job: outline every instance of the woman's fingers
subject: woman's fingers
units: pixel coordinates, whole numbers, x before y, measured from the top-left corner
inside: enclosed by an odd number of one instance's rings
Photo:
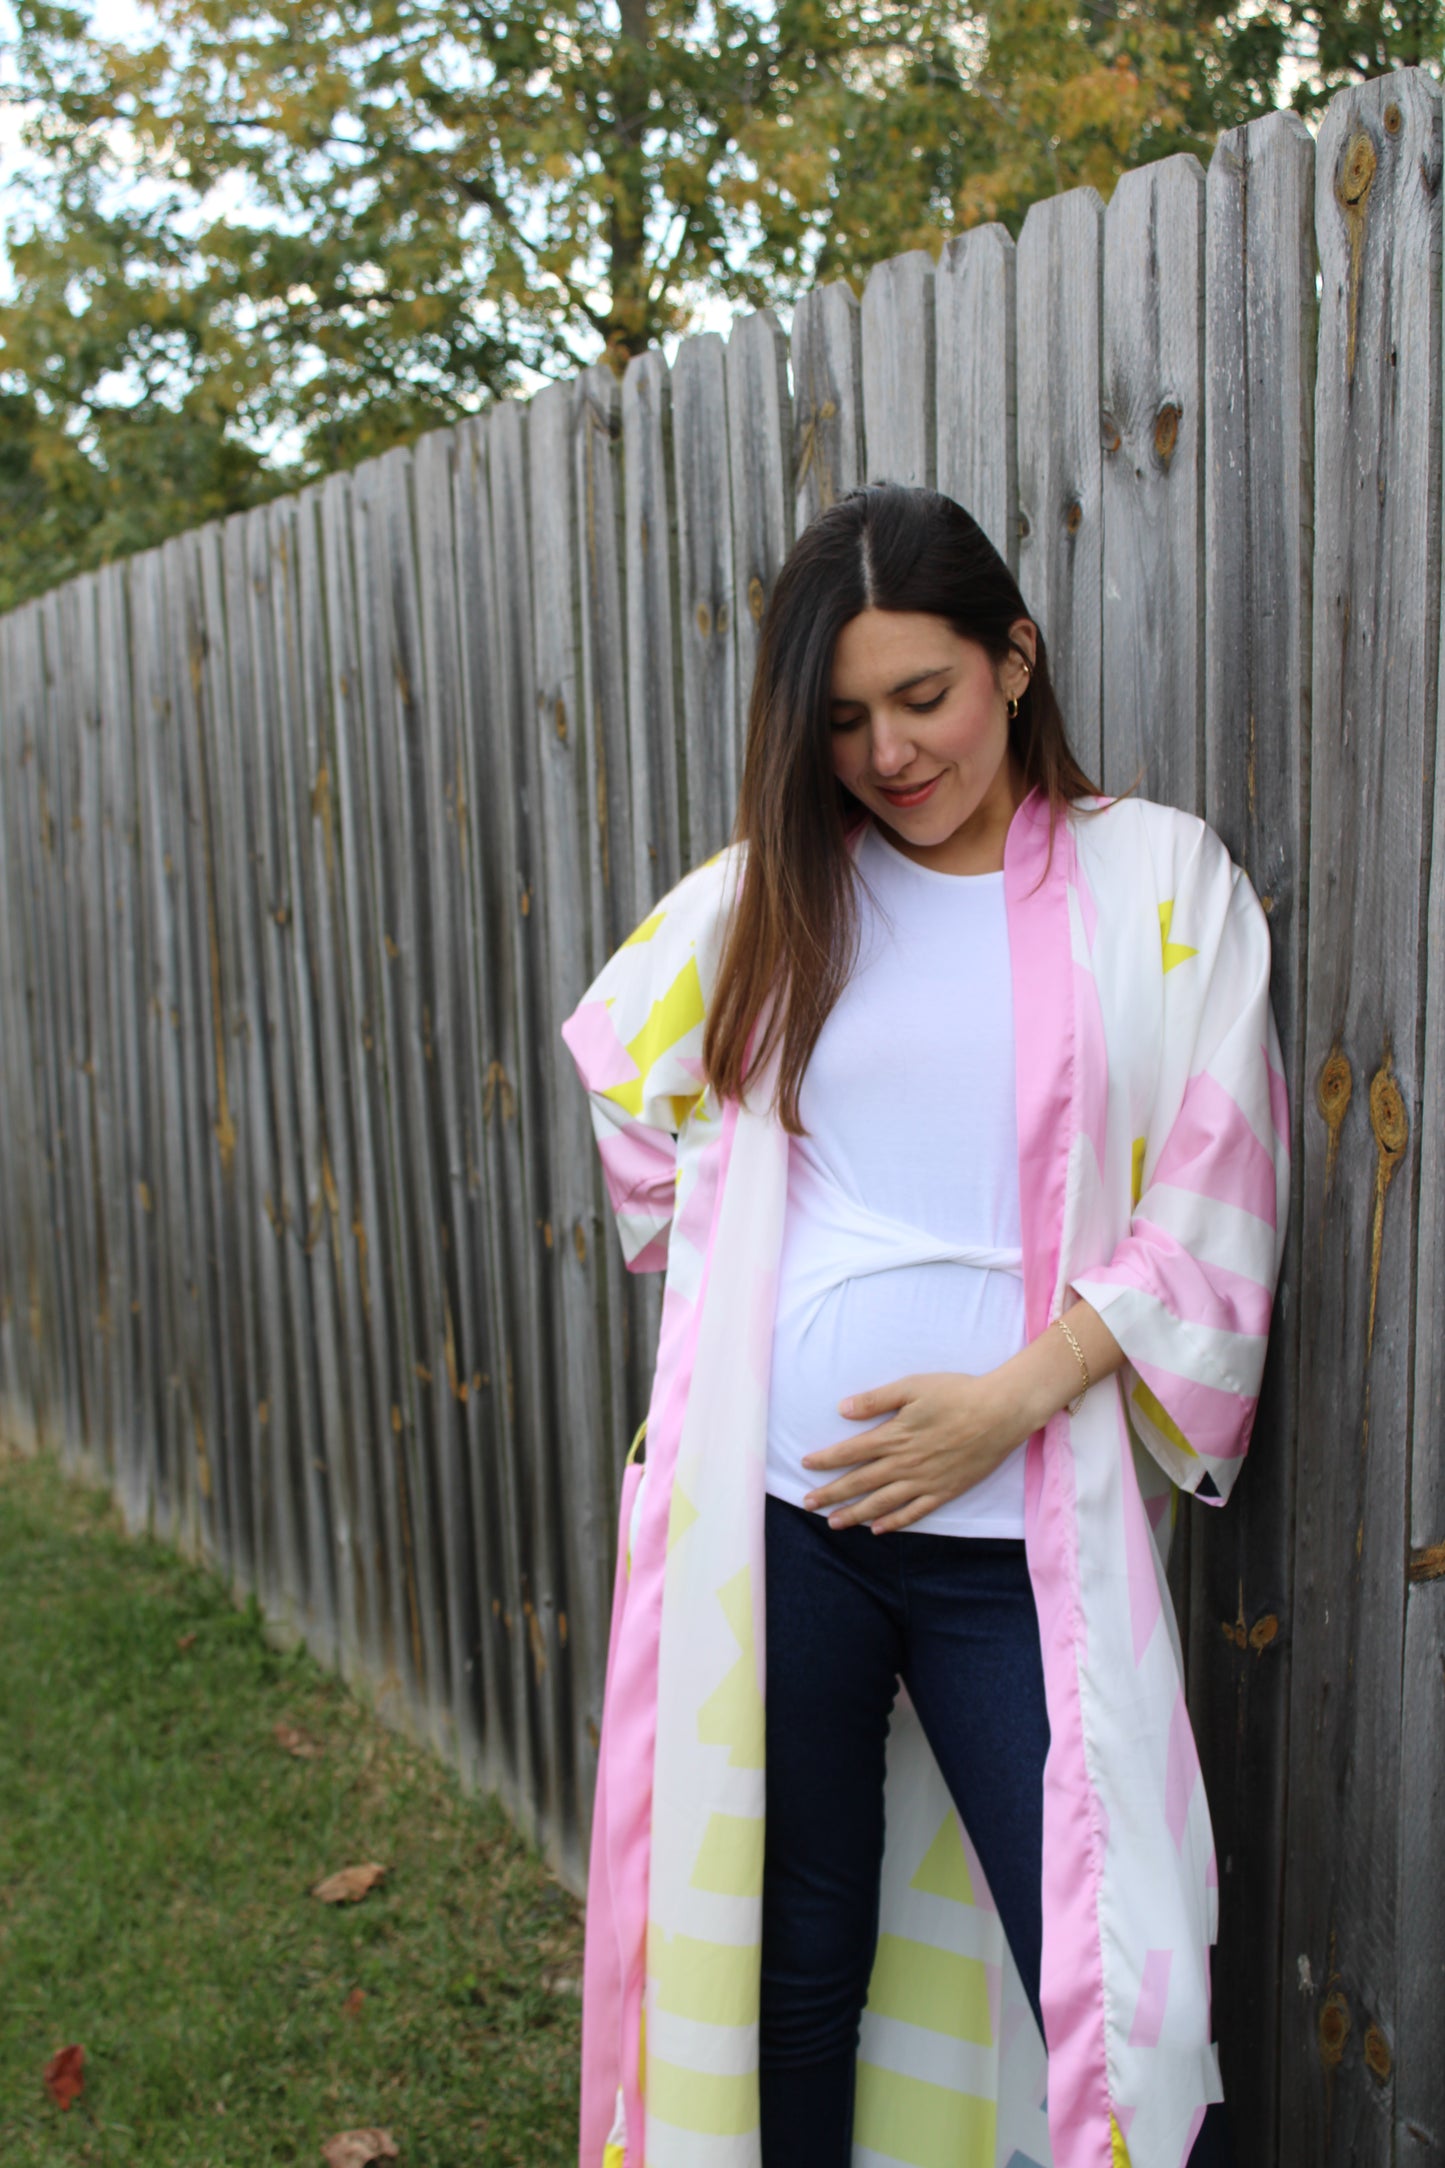
[[[881,1457],[891,1446],[903,1442],[887,1423],[877,1425],[872,1429],[802,1456],[802,1465],[811,1470],[825,1470],[849,1466]]]
[[[877,1486],[885,1473],[887,1463],[877,1460],[873,1460],[852,1468],[829,1484],[808,1493],[803,1503],[810,1509],[826,1509],[853,1499]]]
[[[926,1495],[916,1498],[905,1508],[876,1520],[872,1524],[874,1533],[881,1534],[905,1528],[947,1502],[943,1497],[935,1495]]]
[[[911,1376],[879,1387],[853,1394],[838,1403],[838,1413],[853,1419],[866,1419],[869,1415],[895,1411],[905,1405],[908,1399],[912,1397],[917,1380]]]
[[[917,1498],[916,1484],[912,1481],[904,1480],[891,1483],[873,1491],[849,1505],[829,1514],[829,1527],[840,1529],[862,1523],[876,1523],[879,1516],[907,1506]]]

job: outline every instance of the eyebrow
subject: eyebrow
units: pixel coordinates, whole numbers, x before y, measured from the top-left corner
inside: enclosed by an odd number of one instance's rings
[[[951,666],[946,663],[918,672],[888,689],[887,697],[895,697],[930,679],[946,673]],[[833,696],[831,703],[834,706],[865,705],[861,700]]]

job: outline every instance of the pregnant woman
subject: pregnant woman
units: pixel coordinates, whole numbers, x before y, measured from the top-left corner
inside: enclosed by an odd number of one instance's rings
[[[1192,814],[1095,791],[1069,750],[1042,639],[1005,564],[968,513],[936,492],[880,486],[850,494],[804,531],[781,573],[763,623],[734,841],[679,883],[611,958],[563,1028],[589,1102],[627,1265],[667,1275],[645,1453],[626,1468],[591,1857],[584,1987],[581,2168],[990,2168],[1013,2159],[1065,2168],[1213,2168],[1230,2160],[1209,2010],[1218,1877],[1163,1564],[1180,1491],[1221,1504],[1249,1442],[1286,1222],[1289,1128],[1262,906],[1217,835]]]

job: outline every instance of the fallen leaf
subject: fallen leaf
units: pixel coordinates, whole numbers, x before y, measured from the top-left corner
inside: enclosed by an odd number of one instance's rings
[[[84,2049],[78,2045],[69,2045],[58,2051],[46,2064],[43,2073],[45,2086],[61,2110],[68,2110],[74,2099],[83,2091],[83,2077]]]
[[[356,2129],[336,2134],[324,2142],[320,2150],[329,2168],[368,2168],[374,2161],[399,2159],[399,2149],[390,2132],[379,2129]]]
[[[294,1757],[310,1759],[319,1757],[323,1751],[321,1745],[304,1730],[281,1722],[276,1722],[273,1734],[279,1746]]]
[[[176,1646],[179,1652],[186,1652],[194,1645],[198,1637],[197,1631],[193,1630],[177,1637]]]
[[[358,1987],[354,1987],[345,1998],[342,2006],[345,2014],[353,2017],[359,2014],[365,2000],[364,1991]]]
[[[360,1901],[386,1873],[385,1865],[371,1862],[342,1869],[317,1883],[311,1893],[323,1902],[332,1904]]]

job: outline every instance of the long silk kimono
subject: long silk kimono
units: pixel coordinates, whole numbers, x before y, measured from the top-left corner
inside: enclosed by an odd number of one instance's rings
[[[1127,1361],[1028,1440],[1025,1546],[1040,1626],[1051,1739],[1044,1774],[1042,2003],[1047,2054],[969,1839],[902,1687],[889,1735],[879,1937],[859,2047],[853,2168],[1184,2168],[1207,2103],[1222,2096],[1210,2014],[1209,1953],[1217,1931],[1217,1867],[1164,1566],[1179,1490],[1222,1504],[1250,1438],[1283,1242],[1289,1183],[1287,1094],[1271,1002],[1268,923],[1250,882],[1206,823],[1150,801],[1089,799],[1054,822],[1038,789],[1019,806],[1006,836],[1004,879],[1013,996],[1022,1245],[1028,1338],[1082,1296],[1103,1315]],[[580,2168],[757,2168],[760,1935],[764,1840],[764,1469],[774,1302],[787,1184],[788,1137],[770,1108],[773,1067],[725,1105],[701,1087],[702,1027],[745,846],[730,846],[677,885],[609,960],[562,1030],[583,1080],[627,1265],[666,1274],[644,1461],[625,1470],[590,1869],[584,1985]],[[957,1134],[939,1147],[969,1150],[969,1108],[959,1105]]]

